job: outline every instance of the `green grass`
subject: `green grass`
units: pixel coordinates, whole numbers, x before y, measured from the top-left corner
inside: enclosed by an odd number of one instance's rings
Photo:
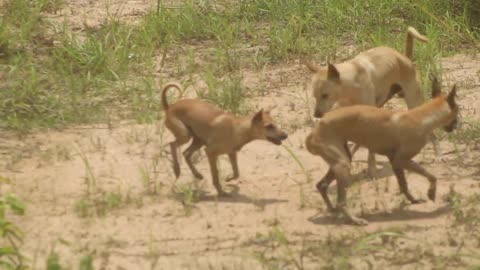
[[[140,18],[138,24],[128,25],[113,17],[99,27],[81,32],[73,32],[64,25],[47,24],[46,15],[62,8],[64,1],[50,0],[35,1],[19,0],[7,0],[1,9],[0,26],[0,77],[4,82],[0,83],[0,103],[1,125],[10,129],[24,131],[40,127],[62,127],[74,124],[107,122],[126,118],[148,123],[162,117],[158,97],[158,85],[169,78],[158,76],[157,69],[165,70],[177,79],[185,75],[193,81],[193,73],[200,73],[209,86],[201,97],[234,112],[245,113],[246,98],[241,78],[242,70],[261,68],[267,64],[284,63],[306,56],[318,62],[328,59],[339,61],[351,56],[340,53],[343,46],[353,46],[355,53],[374,45],[390,45],[403,52],[406,27],[411,24],[432,41],[427,45],[416,44],[414,52],[421,74],[442,73],[438,61],[441,56],[478,47],[480,16],[473,0],[439,1],[434,2],[426,0],[364,1],[343,0],[339,1],[244,0],[228,6],[225,10],[197,6],[188,0],[181,8],[168,8],[159,3],[158,8]],[[243,48],[256,47],[255,54]]]
[[[13,220],[13,215],[20,216],[25,215],[26,207],[23,201],[18,198],[15,194],[9,192],[5,194],[0,193],[0,268],[8,270],[13,269],[19,270],[28,269],[26,263],[28,259],[22,255],[21,247],[24,237],[24,233],[18,225]],[[8,178],[0,176],[0,191],[2,186],[9,185],[12,181]]]

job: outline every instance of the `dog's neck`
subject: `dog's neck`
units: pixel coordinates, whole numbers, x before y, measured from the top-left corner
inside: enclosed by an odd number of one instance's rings
[[[408,114],[412,115],[416,118],[420,120],[422,125],[426,131],[431,131],[444,125],[447,119],[451,113],[451,108],[445,100],[441,98],[437,98],[423,105],[409,111]]]
[[[237,122],[234,126],[234,135],[232,139],[234,140],[235,150],[236,151],[240,150],[242,147],[255,139],[251,126],[252,126],[252,121],[251,117],[238,117]]]

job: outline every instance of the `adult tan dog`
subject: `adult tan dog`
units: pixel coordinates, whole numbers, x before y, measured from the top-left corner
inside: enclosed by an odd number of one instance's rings
[[[381,107],[391,98],[393,90],[405,98],[407,106],[410,109],[418,106],[424,103],[424,97],[417,76],[415,65],[412,61],[414,38],[424,42],[428,42],[427,38],[418,33],[413,27],[409,27],[407,33],[405,56],[390,47],[376,47],[361,53],[352,59],[342,63],[333,65],[329,63],[326,67],[321,67],[305,60],[306,65],[313,74],[311,85],[316,103],[313,116],[320,118],[327,112],[335,108],[361,104]],[[371,178],[376,178],[375,159],[373,154],[369,152],[368,163],[368,171]],[[436,140],[432,136],[436,158],[440,157],[439,148]]]
[[[363,105],[358,105],[336,109],[326,114],[316,125],[306,140],[306,148],[312,154],[321,156],[330,166],[329,170],[322,180],[318,182],[317,187],[330,211],[338,210],[345,215],[348,220],[359,225],[366,225],[367,221],[354,216],[346,209],[346,187],[350,184],[351,178],[350,169],[351,155],[347,146],[347,140],[367,148],[371,152],[387,156],[392,167],[402,193],[413,203],[421,202],[414,198],[409,191],[404,173],[405,169],[419,174],[427,178],[430,183],[428,194],[429,199],[434,200],[436,191],[436,178],[417,163],[411,159],[418,154],[427,142],[429,136],[435,128],[443,127],[445,131],[450,132],[456,127],[458,111],[458,107],[455,101],[456,90],[455,85],[447,96],[441,93],[438,81],[434,79],[432,87],[433,100],[411,110],[401,112]],[[327,193],[328,186],[336,179],[337,181],[337,208],[333,207]]]
[[[173,169],[177,179],[180,174],[180,168],[178,160],[177,149],[178,148],[192,139],[190,146],[185,150],[183,154],[188,165],[195,178],[203,179],[203,177],[194,166],[191,159],[193,153],[205,145],[205,151],[208,159],[214,185],[220,197],[227,195],[222,189],[219,180],[217,164],[217,157],[222,154],[228,154],[233,171],[233,176],[226,181],[239,178],[239,171],[237,161],[237,152],[245,145],[254,140],[267,140],[279,146],[287,137],[287,134],[279,129],[275,124],[269,112],[262,109],[252,117],[238,117],[223,111],[211,104],[195,99],[183,99],[173,104],[169,105],[167,101],[167,91],[171,86],[183,93],[182,87],[177,83],[172,82],[164,85],[162,91],[162,104],[165,111],[165,126],[175,135],[175,140],[170,143],[171,151],[173,159]]]

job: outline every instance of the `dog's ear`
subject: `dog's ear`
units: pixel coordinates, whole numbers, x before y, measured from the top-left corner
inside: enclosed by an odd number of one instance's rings
[[[435,76],[431,76],[432,84],[432,98],[435,98],[441,95],[441,89],[440,84],[438,80]]]
[[[320,69],[320,67],[307,60],[303,60],[304,63],[307,67],[312,73],[317,73]]]
[[[340,75],[337,69],[333,64],[329,63],[328,64],[328,70],[327,79],[330,80],[337,82],[340,80]]]
[[[262,109],[256,113],[252,119],[252,124],[257,124],[261,122],[262,122],[263,118],[263,109]]]
[[[447,101],[451,109],[452,108],[456,107],[455,96],[456,98],[456,83],[452,88],[452,89],[449,93],[447,97]]]

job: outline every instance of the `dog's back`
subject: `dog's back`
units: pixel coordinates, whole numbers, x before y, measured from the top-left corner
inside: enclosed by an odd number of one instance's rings
[[[180,121],[195,135],[201,139],[208,138],[211,134],[205,134],[210,132],[210,128],[212,119],[215,119],[221,115],[227,115],[227,113],[213,105],[209,103],[200,100],[192,99],[182,99],[173,104],[168,108],[167,113],[170,116]]]
[[[412,123],[407,121],[399,122],[396,118],[401,112],[362,105],[356,105],[354,106],[344,107],[328,113],[320,120],[315,129],[316,135],[325,140],[334,140],[340,143],[350,141],[365,147],[376,153],[383,154],[393,151],[411,136],[418,136],[414,132],[406,134],[402,130]]]
[[[390,89],[391,85],[395,83],[402,85],[405,80],[407,82],[415,79],[416,74],[413,62],[405,56],[394,49],[387,47],[375,47],[360,54],[351,60],[351,63],[369,73],[371,82],[375,85],[376,92],[386,92],[381,89]]]

